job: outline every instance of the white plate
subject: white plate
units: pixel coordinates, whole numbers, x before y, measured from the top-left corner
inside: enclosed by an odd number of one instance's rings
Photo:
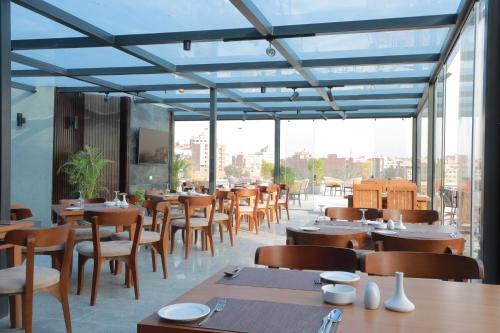
[[[350,272],[340,271],[333,271],[329,272],[324,272],[320,274],[320,276],[323,280],[330,281],[336,283],[352,283],[358,281],[360,278],[360,276],[356,274]]]
[[[188,322],[197,320],[204,317],[210,313],[210,308],[204,304],[192,303],[180,303],[178,304],[173,304],[162,308],[158,311],[158,315],[163,319],[171,321],[175,321]]]
[[[69,206],[64,209],[66,210],[74,211],[81,210],[83,209],[79,206]]]
[[[398,233],[397,232],[392,230],[375,230],[374,232],[381,234],[389,235],[393,235]]]
[[[380,222],[376,221],[368,221],[367,223],[370,225],[375,225],[376,226],[382,224]]]
[[[319,231],[320,229],[319,227],[315,227],[311,226],[312,227],[303,226],[305,227],[300,227],[301,230],[306,231]]]

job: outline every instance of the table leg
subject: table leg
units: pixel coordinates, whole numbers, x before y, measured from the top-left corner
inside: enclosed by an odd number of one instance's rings
[[[9,299],[10,312],[11,328],[21,328],[22,318],[22,298],[20,294],[15,296],[10,296]],[[22,251],[20,246],[13,246],[7,250],[8,260],[8,266],[11,267],[18,266],[22,264]]]

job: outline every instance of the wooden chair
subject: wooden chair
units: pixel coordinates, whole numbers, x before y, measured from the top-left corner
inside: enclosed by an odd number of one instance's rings
[[[284,184],[279,184],[278,203],[278,210],[280,220],[281,218],[281,210],[283,207],[286,211],[288,220],[290,220],[289,209],[289,201],[290,189],[288,185]]]
[[[358,208],[336,207],[329,207],[325,209],[325,215],[329,217],[332,221],[341,220],[353,221],[357,221],[362,219],[362,212]],[[365,218],[368,220],[375,220],[380,217],[379,209],[368,209],[365,213]]]
[[[166,279],[168,274],[167,269],[168,242],[169,238],[169,208],[167,202],[163,202],[148,200],[143,200],[143,206],[144,208],[152,211],[152,224],[148,230],[143,230],[141,234],[139,244],[149,246],[151,251],[152,267],[153,272],[156,272],[157,268],[156,261],[156,254],[159,253],[161,258],[162,267],[164,279]],[[120,240],[125,241],[130,240],[130,233],[125,231],[115,233],[110,237],[114,240]],[[161,231],[159,220],[161,220]]]
[[[92,222],[92,241],[85,241],[78,244],[76,248],[78,253],[78,283],[77,294],[80,295],[83,289],[84,269],[85,264],[88,259],[94,259],[91,299],[90,304],[95,306],[102,264],[107,260],[124,262],[126,266],[126,281],[127,287],[131,287],[132,282],[134,286],[135,298],[139,299],[138,265],[137,261],[139,245],[139,240],[141,239],[142,225],[143,221],[140,213],[132,211],[116,212],[96,212],[89,210],[85,212],[85,219]],[[128,227],[131,241],[101,241],[100,234],[100,230],[101,226],[118,227]]]
[[[268,186],[263,186],[259,187],[259,194],[260,192],[262,202],[258,204],[257,209],[257,215],[259,224],[264,220],[264,215],[267,220],[268,226],[270,229],[270,222],[272,216],[276,215],[279,224],[279,218],[277,210],[277,205],[278,193],[279,191],[276,186],[272,185]],[[263,195],[267,194],[267,196]]]
[[[362,257],[362,270],[367,273],[372,275],[387,276],[393,276],[395,272],[403,272],[405,277],[438,279],[447,280],[464,281],[472,279],[484,279],[484,271],[482,261],[465,256],[448,254],[427,253],[413,252],[373,252],[367,254]]]
[[[377,183],[365,183],[361,184],[353,184],[353,208],[369,208],[382,209],[382,186]]]
[[[24,207],[22,208],[11,208],[10,211],[10,218],[12,221],[16,221],[21,220],[32,217],[33,216],[32,211],[28,208]]]
[[[364,231],[339,234],[330,234],[311,233],[303,232],[299,230],[295,230],[291,228],[287,228],[286,232],[287,236],[287,245],[305,245],[328,246],[343,248],[358,249],[367,241],[367,233]]]
[[[69,278],[70,274],[74,242],[74,232],[68,225],[42,229],[21,229],[8,232],[5,237],[5,242],[13,245],[26,247],[26,266],[20,266],[12,267],[0,270],[0,294],[9,296],[11,312],[15,295],[22,295],[22,305],[23,325],[27,333],[32,333],[33,295],[37,292],[48,292],[53,296],[61,303],[66,327],[66,332],[70,333],[72,331],[68,298],[69,288],[70,282]],[[60,246],[64,247],[61,257],[62,265],[60,271],[53,268],[34,266],[35,247],[51,247],[55,246]]]
[[[252,231],[255,227],[255,231],[258,235],[259,229],[257,211],[258,204],[259,198],[259,189],[232,189],[235,194],[235,202],[236,210],[235,208],[236,227],[235,232],[237,236],[239,230],[242,217],[245,217],[248,221],[249,231]],[[243,200],[248,200],[249,204],[247,205],[242,205],[241,202]]]
[[[399,184],[392,184],[387,187],[387,209],[391,209],[414,210],[416,207],[416,202],[417,188],[416,184],[408,183],[401,183]]]
[[[175,242],[175,234],[178,230],[182,230],[184,236],[185,256],[186,260],[189,256],[189,250],[192,238],[192,231],[201,231],[202,245],[202,249],[206,250],[207,238],[209,243],[212,256],[214,256],[214,252],[212,234],[212,226],[216,203],[214,196],[179,196],[179,202],[184,205],[185,218],[171,221],[171,251],[169,252],[173,253]],[[204,210],[204,218],[197,215],[191,216],[194,209],[200,209]]]
[[[389,235],[385,235],[378,233],[375,230],[371,235],[375,250],[378,251],[399,251],[422,252],[457,254],[463,254],[465,243],[465,239],[461,238],[437,239],[421,239]]]
[[[388,209],[384,209],[382,213],[383,219],[386,221],[390,219],[394,221],[399,221],[400,214],[403,214],[403,223],[426,223],[430,225],[435,224],[433,223],[439,222],[439,213],[434,210],[408,210]]]
[[[223,244],[223,234],[224,232],[223,227],[225,226],[230,238],[230,244],[232,247],[234,242],[233,238],[232,227],[233,216],[235,204],[235,194],[228,191],[224,191],[216,190],[215,197],[217,204],[216,212],[214,213],[213,222],[214,223],[218,224],[219,228],[220,240]]]
[[[355,251],[350,249],[342,248],[319,246],[307,246],[288,245],[284,246],[268,246],[260,247],[256,250],[255,257],[255,264],[276,268],[285,268],[303,270],[334,270],[355,272],[358,266],[358,259]]]
[[[301,180],[295,180],[289,187],[289,197],[293,200],[293,204],[295,204],[295,201],[298,200],[299,206],[300,208],[301,206],[301,196],[303,185],[303,181]]]

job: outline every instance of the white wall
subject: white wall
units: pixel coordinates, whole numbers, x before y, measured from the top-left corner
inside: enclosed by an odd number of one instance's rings
[[[32,209],[35,219],[42,221],[45,226],[50,225],[51,211],[52,187],[53,143],[54,90],[52,87],[39,87],[35,93],[12,89],[12,128],[11,187],[11,197],[12,203],[21,203]],[[19,129],[16,125],[16,113],[23,113],[27,123]]]

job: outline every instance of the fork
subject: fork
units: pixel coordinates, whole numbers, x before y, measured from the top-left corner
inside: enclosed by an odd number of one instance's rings
[[[202,326],[203,325],[212,317],[215,312],[222,312],[225,306],[226,302],[225,298],[221,300],[217,301],[216,305],[208,315],[208,316],[203,319],[198,325],[198,326]]]

